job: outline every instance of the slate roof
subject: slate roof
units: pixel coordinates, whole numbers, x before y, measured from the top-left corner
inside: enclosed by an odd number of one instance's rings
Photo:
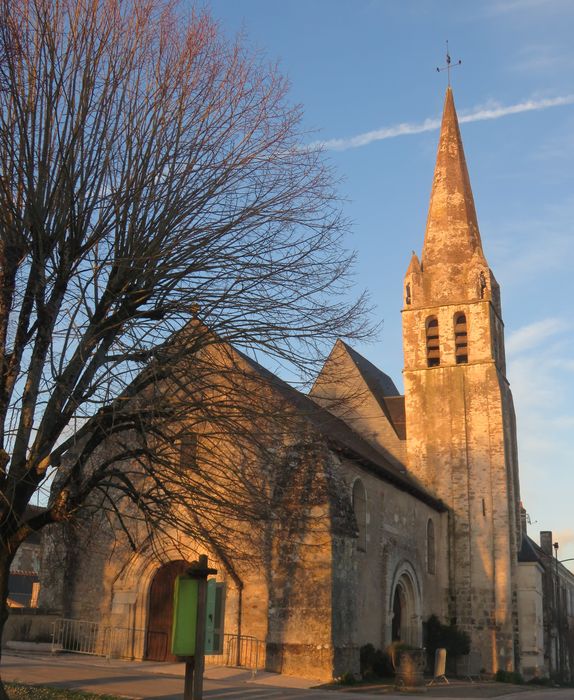
[[[556,561],[554,556],[545,552],[540,545],[533,540],[528,535],[524,535],[522,541],[521,548],[518,554],[518,562],[537,562],[546,570],[550,569],[553,570],[556,565]],[[561,575],[570,577],[574,582],[574,573],[559,561],[558,565]]]
[[[390,421],[399,439],[406,440],[406,426],[405,403],[405,398],[403,394],[399,396],[388,396],[384,397],[384,402],[390,416]]]
[[[364,439],[342,420],[320,406],[309,397],[292,387],[244,353],[235,349],[238,355],[275,390],[295,407],[298,413],[311,423],[326,439],[331,449],[359,462],[364,468],[379,476],[399,489],[410,493],[418,499],[440,512],[448,510],[446,505],[439,499],[423,487],[413,476],[408,473],[404,466],[389,453],[385,454]],[[390,382],[396,393],[396,398],[401,399],[392,380],[356,352],[355,355],[373,368]]]
[[[542,563],[541,558],[537,550],[542,551],[538,545],[529,537],[526,534],[522,539],[521,548],[518,554],[518,561],[523,563],[532,562]]]
[[[347,352],[359,370],[371,390],[377,397],[392,396],[398,396],[399,392],[391,377],[386,374],[346,343],[343,341],[339,341],[345,348]]]
[[[391,378],[372,363],[361,355],[351,347],[342,341],[340,341],[360,373],[372,394],[379,404],[385,415],[394,429],[400,440],[406,440],[406,424],[404,402],[404,396],[400,395],[399,391]]]

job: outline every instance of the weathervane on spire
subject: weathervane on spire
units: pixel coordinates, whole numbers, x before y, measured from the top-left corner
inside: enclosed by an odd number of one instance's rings
[[[451,66],[451,58],[449,52],[448,43],[448,39],[446,42],[446,65],[441,68],[437,66],[436,71],[441,72],[445,70],[447,71],[448,85],[450,88],[450,72],[451,68],[461,65],[462,62],[459,58],[458,62]]]

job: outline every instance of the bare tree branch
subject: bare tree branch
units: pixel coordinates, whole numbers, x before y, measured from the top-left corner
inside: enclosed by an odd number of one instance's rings
[[[283,464],[290,446],[281,402],[270,401],[270,388],[255,389],[265,400],[245,400],[264,379],[237,357],[224,357],[230,344],[253,358],[259,351],[307,379],[336,337],[361,338],[372,332],[365,320],[365,297],[348,301],[349,272],[353,257],[340,246],[346,231],[332,173],[319,152],[302,146],[301,111],[288,103],[286,81],[273,66],[261,64],[241,43],[223,40],[209,14],[157,0],[0,0],[0,509],[0,587],[5,595],[8,562],[27,532],[75,516],[80,507],[110,507],[117,519],[127,499],[129,517],[146,519],[149,527],[171,527],[175,521],[165,513],[188,511],[189,529],[223,549],[223,537],[214,538],[215,524],[224,514],[229,531],[245,520],[266,518],[273,489],[252,466],[263,458]],[[204,467],[183,471],[172,448],[183,425],[199,434]],[[49,511],[27,521],[26,504],[56,469]],[[218,452],[231,434],[237,469],[230,475],[217,463]],[[269,452],[270,435],[284,447],[282,457]]]

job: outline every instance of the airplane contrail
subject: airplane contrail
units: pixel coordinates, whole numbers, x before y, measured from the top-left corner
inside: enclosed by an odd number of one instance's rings
[[[327,150],[334,150],[341,151],[368,145],[374,142],[406,135],[415,134],[436,130],[440,127],[441,119],[435,118],[425,120],[419,123],[402,123],[362,133],[351,137],[316,141],[309,146],[310,148],[321,147]],[[574,103],[574,94],[552,98],[532,99],[508,106],[495,105],[487,107],[480,107],[469,113],[459,116],[459,123],[464,123],[496,119],[510,115],[531,111],[536,111]]]

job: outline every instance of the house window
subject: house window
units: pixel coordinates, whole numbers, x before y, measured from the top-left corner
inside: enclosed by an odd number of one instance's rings
[[[435,574],[436,570],[435,536],[433,520],[429,519],[427,523],[427,572],[430,574]]]
[[[357,526],[358,533],[357,542],[357,547],[358,551],[366,552],[367,546],[367,520],[366,497],[366,491],[361,479],[356,479],[353,485],[352,496],[352,504]]]
[[[438,319],[434,316],[427,319],[426,324],[426,343],[427,363],[428,367],[432,367],[440,365],[439,333]]]
[[[196,466],[197,454],[197,434],[190,432],[180,434],[179,439],[179,465],[182,470],[187,470]]]
[[[468,362],[467,324],[465,313],[457,313],[454,318],[455,348],[455,356],[457,364],[464,364]]]

